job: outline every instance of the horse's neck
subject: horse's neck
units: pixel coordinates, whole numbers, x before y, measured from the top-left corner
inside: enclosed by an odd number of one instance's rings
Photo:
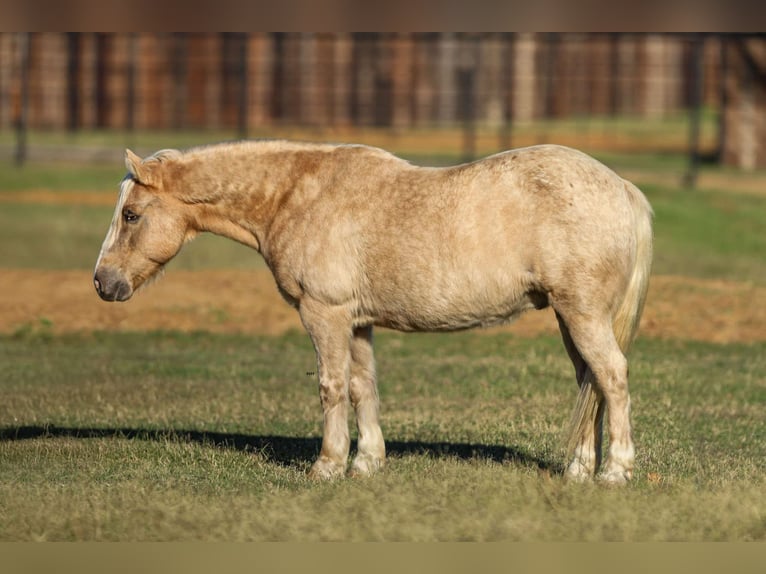
[[[287,168],[282,173],[274,167],[290,165],[288,158],[281,162],[259,162],[252,155],[238,154],[231,157],[212,157],[188,173],[187,179],[181,187],[187,202],[193,207],[196,231],[206,231],[221,235],[260,250],[263,238],[274,215],[273,211],[286,187],[284,180],[289,174]]]

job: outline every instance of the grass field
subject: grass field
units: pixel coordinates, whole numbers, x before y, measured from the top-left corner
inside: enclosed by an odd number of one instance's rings
[[[633,355],[633,395],[638,455],[636,482],[625,490],[563,484],[558,477],[562,465],[561,432],[574,392],[568,364],[555,338],[528,339],[472,334],[455,336],[382,334],[377,340],[384,422],[390,457],[386,473],[369,480],[347,480],[332,484],[309,484],[304,474],[319,448],[320,424],[316,394],[311,346],[302,334],[252,339],[240,336],[98,333],[86,336],[49,337],[23,334],[3,339],[1,362],[5,398],[0,413],[5,425],[0,434],[0,539],[89,540],[167,539],[272,540],[763,540],[766,535],[766,512],[763,447],[766,436],[766,344],[717,346],[708,344],[641,341]]]
[[[639,338],[630,358],[637,462],[635,482],[623,489],[562,483],[562,432],[576,393],[572,370],[558,338],[472,332],[451,335],[378,333],[376,341],[383,425],[390,457],[386,471],[371,479],[312,484],[304,475],[319,449],[321,421],[312,348],[304,333],[276,336],[200,333],[103,331],[58,335],[43,322],[0,335],[0,540],[527,540],[531,541],[644,540],[766,540],[766,341],[722,345],[699,341]],[[766,196],[712,188],[692,192],[652,179],[682,166],[682,159],[610,155],[607,160],[645,174],[645,189],[656,211],[656,273],[766,284]],[[91,269],[111,215],[111,206],[70,202],[39,203],[0,199],[0,268]],[[54,166],[7,174],[1,169],[0,195],[28,188],[115,194],[119,174],[99,167],[59,177]],[[169,269],[259,268],[261,259],[245,248],[214,237],[190,244]],[[710,176],[729,177],[722,169]]]

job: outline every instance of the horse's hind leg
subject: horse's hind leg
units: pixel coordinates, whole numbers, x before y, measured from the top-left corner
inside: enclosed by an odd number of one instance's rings
[[[616,340],[612,327],[611,317],[605,313],[601,317],[586,313],[576,313],[568,314],[559,309],[575,347],[593,373],[596,391],[603,396],[608,412],[609,449],[604,467],[599,475],[600,480],[611,483],[624,483],[632,477],[635,456],[630,424],[630,400],[628,390],[628,372],[627,361]],[[587,446],[587,438],[581,442]]]
[[[372,326],[355,329],[351,342],[350,396],[356,414],[358,433],[358,448],[350,472],[352,476],[357,475],[366,476],[371,475],[384,466],[385,456],[385,444],[379,422],[379,404],[372,341]]]
[[[566,470],[566,478],[579,482],[590,480],[601,465],[602,427],[604,408],[604,398],[599,392],[596,406],[587,415],[588,419],[581,423],[584,431],[575,444],[570,447],[573,458]],[[580,387],[593,382],[593,375],[574,343],[565,322],[557,311],[556,315],[565,348],[574,366],[577,383]]]

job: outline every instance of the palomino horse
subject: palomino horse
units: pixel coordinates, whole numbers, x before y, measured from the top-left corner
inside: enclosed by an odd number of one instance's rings
[[[126,150],[127,175],[122,182],[114,216],[96,264],[94,284],[102,300],[124,301],[177,254],[184,243],[204,231],[229,237],[261,252],[282,295],[298,312],[316,350],[324,425],[321,451],[309,474],[327,479],[346,473],[350,442],[347,415],[349,398],[356,412],[359,448],[348,473],[368,476],[384,465],[385,446],[378,420],[378,399],[371,333],[374,325],[406,331],[451,331],[511,321],[526,310],[553,307],[580,389],[572,420],[567,478],[588,481],[601,467],[601,425],[606,405],[609,440],[608,455],[598,477],[612,484],[630,480],[634,464],[626,351],[637,329],[648,285],[652,248],[652,209],[640,190],[591,157],[569,148],[547,145],[508,151],[472,163],[446,168],[417,167],[380,149],[365,146],[261,141],[214,145],[184,151],[162,150],[143,160]]]

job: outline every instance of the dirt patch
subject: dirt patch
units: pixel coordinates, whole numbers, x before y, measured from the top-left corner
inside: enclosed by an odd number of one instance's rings
[[[101,330],[112,331],[165,330],[227,332],[271,335],[302,328],[297,313],[280,298],[269,270],[245,271],[230,270],[197,272],[173,270],[125,303],[103,303],[95,293],[90,272],[4,269],[0,271],[0,332],[11,333],[26,329],[50,330],[55,333]],[[653,278],[642,324],[642,336],[647,337],[723,342],[766,341],[766,288],[746,283],[659,276]],[[510,326],[488,330],[492,332],[507,331],[524,337],[557,332],[556,320],[550,310],[529,313]]]
[[[55,332],[106,330],[176,330],[185,331],[204,330],[216,332],[243,332],[278,334],[301,326],[297,314],[279,296],[272,278],[268,272],[216,271],[195,272],[173,271],[138,292],[130,301],[123,303],[102,302],[95,293],[91,273],[86,271],[60,271],[7,269],[0,271],[0,331],[11,332],[23,328],[44,326]]]

